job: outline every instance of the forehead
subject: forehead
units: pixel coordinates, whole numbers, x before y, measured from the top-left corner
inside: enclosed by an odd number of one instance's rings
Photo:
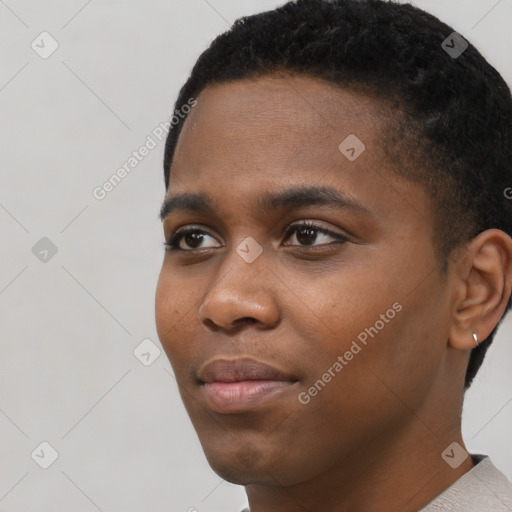
[[[339,153],[338,146],[349,134],[356,134],[377,149],[378,128],[381,124],[378,100],[313,77],[272,75],[260,78],[210,86],[200,93],[197,105],[186,120],[175,151],[173,171],[179,167],[181,157],[185,157],[191,166],[205,166],[204,158],[214,154],[225,163],[237,161],[244,157],[250,157],[252,167],[268,167],[268,156],[272,156],[274,162],[298,163],[303,162],[307,165],[321,157],[338,159]]]
[[[210,86],[203,90],[197,99],[198,103],[185,121],[175,152],[171,171],[168,195],[186,192],[204,192],[222,199],[236,191],[236,198],[245,205],[250,203],[263,193],[272,189],[283,190],[297,184],[333,187],[360,200],[374,200],[386,209],[393,198],[382,195],[400,195],[391,168],[392,164],[383,151],[384,105],[374,96],[339,87],[321,79],[300,75],[290,76],[276,75]],[[413,185],[399,180],[401,186],[409,188]]]

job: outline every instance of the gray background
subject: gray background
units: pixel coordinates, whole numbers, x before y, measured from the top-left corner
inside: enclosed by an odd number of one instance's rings
[[[161,168],[163,143],[159,143],[112,192],[100,201],[92,195],[171,114],[177,93],[202,49],[238,17],[281,5],[276,0],[181,0],[143,2],[139,0],[54,0],[0,0],[0,123],[1,149],[0,228],[0,346],[0,510],[13,512],[48,511],[186,511],[193,506],[198,512],[239,511],[246,502],[243,488],[225,482],[209,468],[178,395],[171,368],[163,353],[147,367],[132,352],[146,338],[160,348],[154,324],[154,293],[163,254],[161,227],[157,217],[164,190]],[[470,451],[490,454],[496,465],[512,479],[512,375],[510,371],[512,319],[508,316],[465,402],[463,433]],[[511,85],[512,0],[418,0],[416,4],[441,17],[473,42]],[[32,40],[48,51],[50,42],[37,37],[47,30],[60,46],[45,60],[31,48]],[[31,248],[45,236],[58,248],[56,254],[35,251]],[[47,440],[59,454],[57,460],[46,470],[37,465],[50,457],[49,449],[38,446]]]

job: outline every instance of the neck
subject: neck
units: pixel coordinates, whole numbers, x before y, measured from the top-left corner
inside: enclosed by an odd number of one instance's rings
[[[275,485],[249,484],[246,488],[251,512],[301,512],[320,509],[324,512],[417,512],[467,472],[474,467],[470,456],[454,470],[440,455],[455,441],[465,450],[459,427],[441,436],[415,417],[405,429],[391,439],[378,436],[362,450],[358,450],[348,454],[341,463],[310,480],[285,487],[279,485],[274,477]]]

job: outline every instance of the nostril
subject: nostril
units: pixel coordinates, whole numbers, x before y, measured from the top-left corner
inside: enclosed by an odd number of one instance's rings
[[[237,319],[232,323],[236,326],[243,326],[246,324],[253,324],[258,322],[258,320],[252,317],[242,317],[244,318]]]

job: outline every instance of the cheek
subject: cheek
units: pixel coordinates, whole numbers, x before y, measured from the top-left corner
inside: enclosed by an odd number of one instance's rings
[[[425,395],[442,367],[446,352],[450,310],[448,290],[439,276],[433,274],[417,288],[404,298],[404,314],[396,326],[395,338],[389,349],[388,365],[385,369],[389,375],[386,379],[402,389],[404,398]],[[400,372],[392,371],[400,366]]]
[[[155,318],[157,334],[168,359],[172,366],[176,376],[181,375],[186,371],[189,363],[201,353],[200,339],[198,337],[198,330],[200,326],[198,315],[198,310],[201,298],[204,294],[204,289],[201,285],[202,280],[196,276],[185,279],[179,276],[164,262],[157,284],[155,294]]]
[[[361,342],[365,340],[365,329],[372,329],[377,321],[377,330],[384,332],[398,313],[399,305],[393,306],[400,294],[394,292],[393,282],[377,280],[370,270],[353,268],[349,270],[338,269],[322,279],[318,279],[304,284],[300,299],[301,314],[291,314],[302,331],[315,334],[319,344],[328,350],[336,352],[342,350],[360,335]],[[380,319],[384,314],[384,320]]]
[[[189,294],[183,292],[183,287],[179,285],[170,272],[166,271],[165,264],[160,274],[155,293],[155,317],[157,332],[161,342],[166,351],[172,346],[172,342],[181,336],[183,330],[186,326],[187,315],[193,312],[191,309],[192,303]]]
[[[183,299],[183,294],[177,292],[174,282],[166,275],[161,274],[157,285],[155,297],[155,317],[157,333],[163,349],[171,365],[176,376],[181,375],[184,370],[184,363],[187,359],[187,345],[179,341],[186,338],[184,330],[185,325],[184,318],[186,318],[186,308]]]
[[[155,317],[157,332],[163,344],[166,331],[170,328],[172,315],[170,312],[171,298],[171,284],[164,274],[164,270],[162,268],[157,284],[155,295]]]
[[[381,261],[345,269],[341,268],[331,273],[329,278],[318,279],[304,284],[300,304],[300,309],[291,314],[298,330],[306,341],[303,347],[304,360],[309,362],[306,370],[308,383],[313,383],[324,376],[334,382],[343,380],[355,392],[367,388],[371,383],[386,390],[386,382],[405,389],[415,380],[421,381],[435,370],[437,354],[428,352],[428,324],[426,318],[436,318],[429,305],[428,297],[438,297],[440,290],[427,284],[411,294],[413,279],[408,277],[411,271],[410,264],[396,265],[396,259],[394,267]],[[343,379],[332,378],[332,374],[343,375]],[[418,360],[422,361],[422,366],[418,368]],[[341,363],[337,356],[343,357]],[[325,373],[330,371],[331,378]]]

